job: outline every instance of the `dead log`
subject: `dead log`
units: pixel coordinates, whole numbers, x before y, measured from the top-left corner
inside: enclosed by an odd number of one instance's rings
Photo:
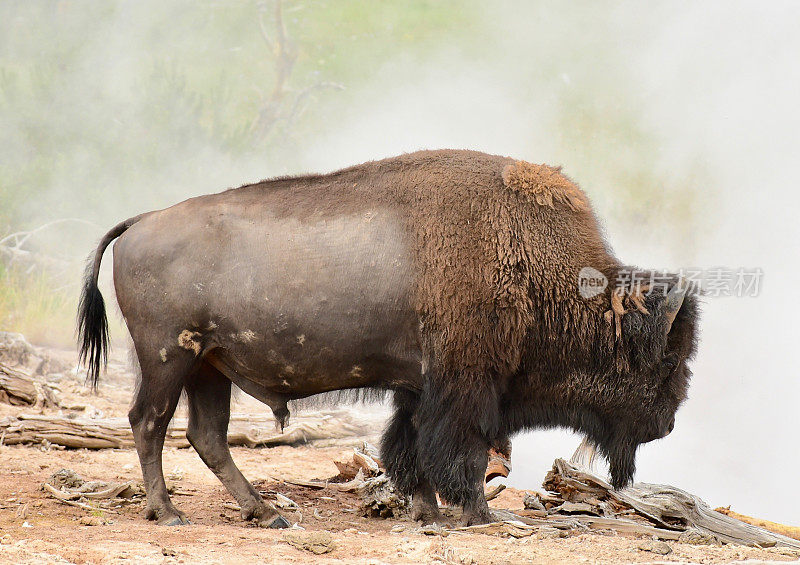
[[[21,414],[16,417],[0,420],[0,434],[4,435],[4,443],[8,445],[21,444],[34,445],[48,443],[70,448],[104,449],[109,448],[128,448],[134,446],[133,436],[127,418],[107,418],[103,419],[69,418],[46,415]],[[374,427],[368,422],[357,421],[346,411],[307,413],[295,416],[292,423],[282,432],[275,431],[276,424],[274,419],[266,416],[235,416],[231,418],[228,435],[229,444],[234,446],[267,447],[282,445],[294,445],[335,440],[351,442],[356,439],[367,437],[374,432]],[[167,433],[164,445],[172,447],[188,447],[190,442],[186,438],[187,418],[173,419]]]
[[[506,484],[500,484],[493,488],[489,491],[485,493],[485,497],[487,502],[492,500],[495,498],[506,489]]]
[[[800,527],[794,526],[790,526],[741,514],[734,511],[729,506],[714,509],[716,511],[736,519],[740,521],[760,527],[770,531],[784,535],[800,541]]]
[[[339,471],[338,475],[329,479],[328,482],[343,482],[353,480],[361,470],[363,477],[374,477],[379,475],[385,470],[380,459],[378,449],[366,441],[359,447],[355,447],[350,461],[333,461]]]
[[[487,483],[498,477],[508,477],[511,471],[510,448],[508,449],[508,453],[502,453],[492,446],[489,451],[487,468],[485,473],[484,482]]]
[[[622,520],[616,517],[633,512],[650,523],[650,527],[658,528],[661,539],[681,539],[681,534],[694,532],[720,543],[731,543],[751,546],[770,547],[778,545],[796,548],[800,548],[800,542],[793,539],[735,519],[713,510],[701,499],[676,487],[643,483],[638,483],[617,492],[604,480],[588,472],[581,470],[562,459],[557,459],[547,475],[543,486],[564,502],[573,503],[566,508],[575,510],[575,503],[582,503],[581,510],[598,516],[570,516],[592,527],[609,527],[619,531],[640,529],[642,525],[630,520],[628,515]],[[559,509],[549,501],[549,512],[558,513]],[[663,537],[671,530],[677,537]]]
[[[4,364],[0,363],[0,402],[4,402],[13,405],[35,405],[39,396],[35,385],[29,376]]]
[[[0,402],[18,406],[58,407],[59,403],[54,391],[42,378],[35,377],[24,367],[10,367],[0,359]],[[0,353],[7,354],[8,350],[0,348]],[[41,369],[44,360],[37,365]],[[5,336],[16,335],[5,333]],[[0,354],[0,358],[5,357]]]
[[[363,479],[355,490],[361,498],[361,511],[364,516],[385,518],[390,517],[400,517],[405,514],[409,502],[408,498],[397,491],[392,483],[384,473],[379,476]]]

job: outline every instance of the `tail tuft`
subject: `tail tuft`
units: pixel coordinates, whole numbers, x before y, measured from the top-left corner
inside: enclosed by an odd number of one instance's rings
[[[77,325],[79,342],[79,360],[81,364],[87,367],[87,381],[91,383],[93,389],[97,388],[101,367],[106,367],[109,338],[108,327],[104,300],[98,287],[96,278],[93,276],[92,261],[90,261],[84,281],[83,290],[79,301]]]
[[[133,225],[148,214],[141,214],[117,224],[100,241],[97,248],[88,261],[78,308],[77,329],[79,344],[79,363],[87,367],[87,381],[91,382],[92,388],[96,389],[98,383],[101,367],[105,368],[107,361],[107,354],[109,342],[108,327],[104,300],[98,287],[98,280],[101,262],[104,251],[113,240],[121,235]]]

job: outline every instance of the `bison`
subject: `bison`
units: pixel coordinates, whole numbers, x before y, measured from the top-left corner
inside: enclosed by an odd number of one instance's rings
[[[631,268],[617,260],[605,242],[586,195],[560,169],[472,151],[418,151],[325,174],[278,178],[195,198],[123,221],[106,234],[90,259],[79,308],[80,355],[95,386],[107,354],[108,333],[104,302],[97,285],[102,254],[114,239],[113,278],[119,306],[132,338],[142,375],[129,414],[147,493],[147,517],[169,525],[188,522],[169,498],[163,476],[161,455],[165,432],[183,390],[188,398],[190,444],[240,504],[243,518],[267,527],[286,527],[289,523],[252,487],[233,462],[226,440],[232,383],[270,406],[280,423],[288,418],[287,402],[332,391],[390,393],[395,409],[381,439],[382,458],[397,489],[412,498],[412,517],[426,522],[442,520],[435,495],[463,508],[463,524],[483,523],[492,519],[482,490],[488,447],[502,445],[517,431],[565,426],[584,435],[609,462],[613,486],[621,488],[633,479],[636,447],[671,432],[676,411],[686,396],[698,314],[696,302],[676,276],[669,276],[663,293],[609,285],[581,293],[578,274],[587,267],[610,282]]]

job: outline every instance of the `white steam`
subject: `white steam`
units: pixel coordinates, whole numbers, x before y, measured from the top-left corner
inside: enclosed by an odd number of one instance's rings
[[[700,495],[713,505],[732,505],[737,511],[785,522],[798,522],[796,488],[779,488],[770,475],[776,471],[790,477],[797,472],[800,387],[794,353],[800,340],[798,242],[800,126],[799,4],[792,2],[691,2],[583,4],[573,8],[519,1],[480,4],[473,40],[454,44],[448,35],[423,54],[400,51],[377,67],[360,69],[368,77],[339,92],[316,96],[317,112],[324,117],[288,165],[270,156],[236,159],[198,138],[181,143],[155,138],[141,128],[141,83],[152,69],[149,56],[205,48],[209,58],[232,57],[240,46],[193,43],[179,31],[166,35],[147,34],[149,10],[130,3],[113,18],[93,26],[86,20],[73,32],[86,34],[85,54],[53,102],[53,129],[68,131],[62,157],[74,164],[75,175],[56,178],[41,197],[30,201],[27,213],[44,221],[105,198],[88,242],[125,217],[189,197],[277,174],[326,170],[422,148],[469,148],[562,166],[590,195],[616,252],[624,262],[645,267],[762,267],[764,288],[757,298],[708,299],[703,311],[701,341],[688,403],[679,411],[674,434],[640,450],[638,481],[671,483]],[[580,440],[563,431],[522,434],[514,443],[512,485],[536,489],[555,456],[569,456]],[[110,164],[116,144],[145,154],[156,145],[169,160],[142,160],[120,187]],[[104,155],[85,147],[79,133],[88,129],[109,132],[109,151]],[[21,139],[25,124],[6,118],[5,126]],[[313,2],[292,12],[299,21],[316,7]],[[177,22],[184,21],[183,7],[165,13]]]

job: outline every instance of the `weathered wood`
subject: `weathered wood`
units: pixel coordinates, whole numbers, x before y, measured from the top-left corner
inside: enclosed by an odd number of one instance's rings
[[[365,477],[370,477],[379,475],[384,470],[380,461],[378,449],[367,442],[363,442],[362,445],[354,448],[351,460],[339,461],[333,461],[339,471],[339,475],[330,480],[337,481],[349,481],[356,477],[360,470]]]
[[[14,418],[6,418],[0,422],[0,434],[4,434],[4,443],[8,445],[19,444],[41,444],[47,442],[69,448],[97,449],[134,447],[134,440],[127,418],[75,419],[45,415],[22,414]],[[293,422],[282,432],[276,431],[275,419],[263,416],[232,416],[228,436],[229,444],[250,447],[264,447],[303,444],[331,440],[352,440],[369,436],[375,430],[369,423],[356,421],[346,410],[326,413],[319,412],[302,414],[294,417]],[[173,447],[188,447],[190,442],[186,438],[187,420],[183,418],[173,419],[166,436],[165,445]]]
[[[745,515],[734,511],[729,506],[714,509],[716,511],[736,519],[740,521],[760,527],[770,531],[784,535],[800,541],[800,527],[787,525]]]
[[[489,491],[485,493],[485,497],[487,502],[492,500],[495,498],[506,489],[506,484],[500,484],[493,488]]]
[[[582,516],[576,516],[569,518],[562,518],[554,516],[546,518],[531,518],[507,511],[491,511],[499,521],[483,525],[455,528],[449,531],[507,535],[518,538],[532,535],[542,529],[553,528],[557,530],[577,531],[584,531],[588,529],[603,530],[613,530],[626,535],[643,535],[656,537],[663,540],[677,541],[682,533],[641,524],[629,520]]]
[[[544,487],[559,497],[562,501],[574,504],[565,509],[588,511],[598,516],[584,516],[570,515],[571,518],[596,528],[609,527],[618,531],[639,531],[653,527],[659,531],[653,534],[665,539],[679,539],[684,532],[697,532],[717,542],[766,547],[777,545],[800,548],[800,541],[740,521],[713,510],[701,499],[676,487],[643,483],[638,483],[617,492],[604,480],[561,459],[557,459],[545,478]],[[651,523],[650,527],[629,520],[616,518],[632,511]],[[560,512],[551,499],[546,504],[551,513]],[[610,512],[615,515],[603,517]]]
[[[73,500],[70,496],[65,494],[54,488],[45,482],[42,487],[54,497],[57,500],[67,505],[73,506],[91,511],[96,511],[99,509],[88,504]],[[118,513],[118,512],[109,508],[103,508],[103,512]]]
[[[0,402],[5,402],[14,405],[35,405],[39,397],[36,387],[32,380],[29,376],[0,362]]]

